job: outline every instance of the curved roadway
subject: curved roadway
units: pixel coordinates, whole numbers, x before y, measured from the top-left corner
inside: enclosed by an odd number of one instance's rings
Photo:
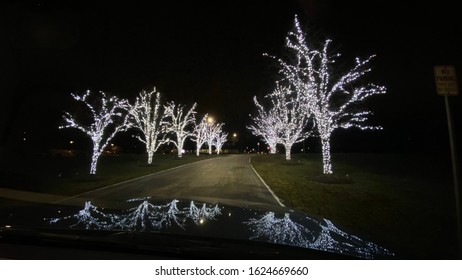
[[[204,160],[181,166],[168,170],[156,173],[88,192],[72,198],[73,201],[91,200],[106,201],[125,201],[130,199],[146,197],[164,199],[192,199],[201,200],[212,203],[217,202],[248,204],[266,204],[279,205],[278,200],[253,169],[250,163],[250,155],[242,154],[238,155],[230,155]]]

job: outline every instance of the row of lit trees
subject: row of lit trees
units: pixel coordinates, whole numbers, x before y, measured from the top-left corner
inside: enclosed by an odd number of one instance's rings
[[[254,135],[259,136],[269,145],[271,153],[276,153],[276,144],[282,144],[285,148],[287,161],[291,159],[290,152],[292,145],[303,140],[312,135],[316,135],[320,137],[322,148],[324,175],[333,173],[330,152],[330,141],[333,131],[338,128],[345,128],[356,127],[362,129],[382,129],[377,126],[369,126],[364,124],[371,112],[358,110],[357,103],[372,95],[386,93],[385,87],[373,84],[361,85],[357,81],[372,70],[367,66],[374,55],[363,60],[356,58],[355,63],[346,71],[341,71],[336,65],[336,60],[341,54],[331,54],[329,47],[331,40],[325,40],[323,45],[318,49],[314,48],[308,40],[299,23],[296,16],[293,30],[286,36],[286,45],[291,56],[286,60],[273,57],[280,66],[281,81],[277,82],[274,92],[265,96],[269,105],[266,109],[255,97],[254,101],[257,108],[257,113],[253,118],[253,124],[247,127]]]
[[[196,123],[196,108],[198,104],[194,103],[189,109],[185,106],[171,101],[162,106],[160,95],[155,89],[149,92],[141,91],[132,104],[127,99],[120,99],[114,96],[109,97],[101,90],[97,96],[89,91],[82,95],[70,94],[74,99],[84,104],[90,113],[86,122],[82,118],[78,118],[70,113],[65,112],[63,117],[66,124],[59,128],[74,128],[83,132],[91,138],[93,147],[90,169],[90,174],[96,174],[97,164],[98,159],[106,147],[117,133],[125,131],[131,128],[138,129],[142,135],[136,138],[145,144],[148,157],[148,164],[152,163],[154,153],[164,144],[173,143],[178,152],[178,157],[182,157],[184,144],[187,138],[191,138],[196,144],[196,153],[199,157],[199,152],[203,145],[207,143],[211,155],[213,145],[218,155],[229,134],[223,132],[223,123],[215,123],[207,114]]]

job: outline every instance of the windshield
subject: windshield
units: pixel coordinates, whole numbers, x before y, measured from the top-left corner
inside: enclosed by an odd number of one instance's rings
[[[286,246],[318,252],[363,259],[459,259],[462,250],[457,150],[462,135],[457,72],[460,66],[460,20],[454,4],[444,1],[439,4],[344,1],[196,1],[189,3],[140,3],[109,1],[38,1],[10,1],[0,4],[1,68],[0,83],[0,227],[4,230],[60,231],[64,233],[81,234],[132,232],[185,236]]]

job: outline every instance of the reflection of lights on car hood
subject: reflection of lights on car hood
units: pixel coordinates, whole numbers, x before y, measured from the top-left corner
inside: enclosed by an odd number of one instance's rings
[[[251,219],[245,223],[251,227],[253,234],[252,239],[260,239],[267,240],[273,243],[297,246],[337,253],[352,255],[370,259],[378,255],[387,255],[392,256],[393,254],[387,250],[370,242],[365,241],[353,235],[344,232],[339,229],[330,221],[326,219],[319,221],[306,217],[306,220],[312,225],[318,225],[309,229],[303,225],[292,220],[289,213],[285,213],[283,218],[277,218],[274,212],[268,212],[260,217]]]
[[[170,232],[180,230],[189,234],[212,235],[219,237],[239,239],[246,239],[302,247],[336,253],[344,254],[362,258],[371,258],[393,256],[391,252],[373,243],[364,240],[340,230],[330,221],[326,219],[315,219],[286,208],[281,208],[281,212],[256,209],[248,209],[229,206],[209,205],[192,201],[188,202],[176,200],[163,204],[152,204],[148,198],[136,198],[128,200],[126,204],[135,204],[135,206],[121,211],[108,211],[99,209],[89,201],[85,202],[84,208],[74,214],[57,218],[46,218],[47,222],[53,225],[80,229],[95,230],[154,231]]]
[[[127,230],[136,231],[159,230],[164,228],[168,228],[175,224],[183,229],[188,220],[193,221],[196,225],[203,224],[205,220],[213,220],[217,215],[221,215],[220,209],[217,204],[215,207],[207,207],[205,203],[201,207],[197,207],[192,200],[189,207],[179,210],[177,206],[178,200],[173,200],[169,203],[160,205],[155,205],[144,199],[138,206],[128,209],[121,214],[105,213],[101,211],[89,201],[85,202],[84,209],[75,214],[59,218],[55,218],[49,219],[50,224],[54,224],[68,220],[76,222],[70,226],[71,228],[82,227],[86,229],[103,230]],[[130,199],[129,202],[140,202],[136,199]]]

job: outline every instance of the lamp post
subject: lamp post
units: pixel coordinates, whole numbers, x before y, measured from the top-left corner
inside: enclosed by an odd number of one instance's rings
[[[213,117],[209,116],[207,118],[207,123],[209,127],[208,128],[208,134],[207,138],[208,150],[209,155],[213,154],[212,153],[212,143],[209,141],[213,141],[210,139],[211,135],[212,131],[211,131],[214,121]]]

